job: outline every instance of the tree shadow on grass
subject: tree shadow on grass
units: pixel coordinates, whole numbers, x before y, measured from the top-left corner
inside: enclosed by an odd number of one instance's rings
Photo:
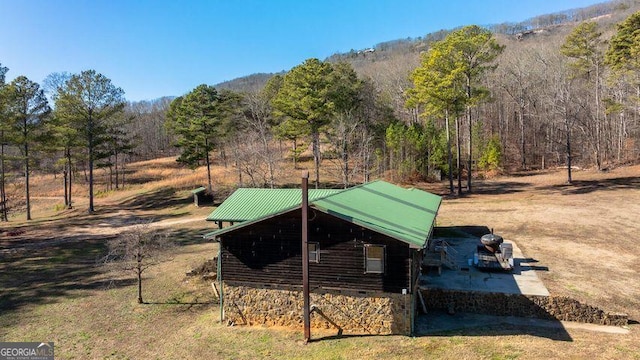
[[[620,177],[616,178],[599,180],[575,180],[570,184],[566,183],[547,186],[538,187],[535,189],[566,195],[586,194],[598,191],[610,191],[630,189],[640,189],[640,177]]]
[[[173,301],[169,300],[165,302],[143,302],[143,305],[154,305],[169,306],[173,307],[175,311],[181,312],[185,312],[193,310],[205,309],[213,305],[217,305],[219,301],[215,300],[205,302],[199,301],[187,302]]]
[[[185,206],[193,203],[193,198],[189,196],[187,197],[180,197],[176,196],[176,189],[165,187],[149,192],[138,194],[119,205],[119,208],[123,208],[129,210],[159,210],[169,208]]]
[[[0,287],[3,291],[0,295],[0,312],[16,311],[25,306],[52,303],[61,297],[69,298],[85,296],[85,291],[127,286],[134,284],[136,280],[109,280],[95,278],[103,272],[96,264],[96,259],[102,256],[106,250],[106,242],[104,237],[94,236],[84,238],[44,245],[10,249],[2,253],[0,264]]]
[[[532,184],[526,182],[506,181],[490,182],[478,180],[474,184],[471,194],[482,195],[500,195],[511,194],[521,192]],[[467,195],[463,192],[463,196]]]
[[[211,243],[212,241],[204,238],[203,236],[207,233],[214,231],[215,229],[211,223],[209,228],[206,223],[202,228],[190,229],[179,228],[173,229],[168,229],[169,235],[175,241],[177,245],[182,246],[201,244]]]

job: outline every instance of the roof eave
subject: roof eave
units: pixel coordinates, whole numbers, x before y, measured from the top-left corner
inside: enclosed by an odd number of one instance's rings
[[[239,223],[226,228],[220,229],[203,235],[203,238],[208,239],[214,239],[215,240],[220,235],[243,228],[250,225],[269,219],[273,218],[275,217],[301,208],[301,205],[297,205],[299,206],[289,208],[276,213],[273,213],[269,215],[254,219],[240,222]]]

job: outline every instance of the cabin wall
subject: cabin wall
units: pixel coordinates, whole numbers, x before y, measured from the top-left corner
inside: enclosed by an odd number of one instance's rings
[[[309,242],[318,242],[320,250],[320,263],[311,262],[309,266],[309,276],[312,292],[319,288],[379,291],[393,293],[412,292],[414,273],[417,267],[415,252],[407,244],[326,214],[311,210],[309,217]],[[221,235],[222,280],[249,284],[300,285],[302,281],[301,268],[301,211],[298,209],[225,234]],[[365,273],[364,243],[386,245],[385,274]]]
[[[411,331],[411,294],[397,294],[373,291],[337,290],[316,289],[310,296],[310,303],[323,314],[313,311],[310,317],[312,328],[337,330],[336,325],[345,333],[354,334],[398,334],[409,335]],[[296,287],[276,286],[268,288],[224,281],[224,291],[225,297],[224,306],[225,320],[236,325],[257,325],[299,327],[303,327],[303,298],[300,286]]]

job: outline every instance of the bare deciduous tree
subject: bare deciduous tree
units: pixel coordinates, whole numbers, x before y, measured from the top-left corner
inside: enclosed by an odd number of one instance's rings
[[[144,303],[142,295],[142,275],[147,269],[164,261],[168,261],[174,254],[170,251],[175,245],[166,233],[161,233],[156,230],[151,229],[150,222],[141,222],[134,226],[132,230],[122,234],[108,242],[108,253],[101,259],[101,263],[108,265],[125,272],[132,272],[137,277],[138,293],[138,304]]]

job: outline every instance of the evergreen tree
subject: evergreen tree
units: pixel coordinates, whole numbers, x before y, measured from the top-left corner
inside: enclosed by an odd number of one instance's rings
[[[99,165],[100,167],[109,168],[109,187],[111,190],[115,184],[115,189],[119,189],[121,184],[124,186],[124,157],[131,154],[136,146],[135,142],[137,137],[136,134],[127,131],[127,127],[135,120],[135,116],[121,112],[111,117],[107,123],[107,135],[96,153],[96,159],[102,159]],[[120,180],[122,174],[122,182]]]
[[[30,163],[32,159],[30,152],[32,145],[37,142],[38,130],[42,128],[45,117],[49,114],[50,110],[48,103],[43,91],[37,83],[31,81],[23,76],[19,76],[9,84],[8,93],[8,104],[12,119],[10,126],[10,131],[14,140],[14,144],[21,149],[23,157],[23,166],[25,178],[25,190],[26,212],[27,220],[31,220],[30,191]]]
[[[571,33],[567,37],[560,50],[562,54],[574,60],[570,65],[575,72],[576,76],[582,77],[589,83],[593,80],[594,98],[594,102],[595,107],[590,128],[593,128],[595,161],[598,170],[602,169],[601,160],[601,131],[600,108],[601,98],[600,93],[603,63],[602,42],[601,37],[602,33],[598,31],[596,22],[591,21],[584,22],[575,27]]]
[[[330,123],[334,114],[335,104],[332,97],[334,89],[331,77],[334,69],[331,64],[312,58],[293,68],[284,77],[281,88],[273,102],[277,114],[286,116],[293,123],[287,128],[296,131],[304,131],[311,139],[313,152],[315,172],[315,187],[319,188],[319,172],[321,159],[320,144],[320,133],[323,128]]]
[[[176,98],[170,105],[167,115],[167,125],[178,137],[176,145],[182,151],[177,161],[184,163],[193,168],[197,167],[203,159],[207,167],[208,189],[212,192],[211,164],[210,153],[215,147],[217,139],[221,134],[223,118],[222,98],[215,87],[202,84],[184,96]]]
[[[94,213],[94,177],[93,173],[95,162],[98,158],[97,148],[107,139],[104,135],[108,129],[107,122],[109,118],[123,109],[125,104],[123,96],[125,92],[112,84],[111,80],[94,70],[88,70],[71,76],[60,89],[56,97],[56,111],[60,119],[65,121],[77,134],[79,141],[87,151],[88,155],[89,179],[89,202],[88,213]]]
[[[50,146],[50,152],[62,151],[62,157],[59,161],[63,168],[64,204],[67,209],[73,209],[72,200],[73,158],[76,152],[81,146],[78,130],[74,125],[71,117],[73,114],[65,114],[65,109],[54,108],[45,130],[47,136],[51,139]],[[53,73],[47,76],[43,82],[43,86],[50,96],[54,103],[57,103],[59,97],[63,92],[67,83],[72,75],[63,71],[62,73]]]
[[[453,70],[455,74],[458,72],[463,75],[466,98],[466,116],[469,133],[468,144],[468,168],[467,191],[471,193],[472,187],[471,183],[472,179],[472,127],[471,110],[475,106],[488,95],[488,90],[482,85],[480,81],[484,73],[495,68],[494,60],[500,55],[504,47],[498,44],[490,31],[475,25],[472,25],[453,32],[446,37],[443,41],[443,46],[447,51],[448,56],[452,57],[456,65]]]
[[[636,12],[630,16],[623,22],[617,25],[617,32],[610,40],[608,49],[605,56],[606,61],[614,70],[621,71],[628,70],[636,72],[640,70],[640,12]]]
[[[496,170],[500,169],[502,161],[502,148],[500,140],[498,136],[494,134],[489,140],[482,153],[479,161],[479,165],[482,169],[489,170]]]
[[[422,55],[421,64],[411,75],[411,79],[414,85],[408,92],[409,97],[407,101],[408,106],[424,105],[424,116],[435,116],[444,118],[447,147],[447,158],[449,186],[450,193],[454,192],[453,178],[452,147],[449,127],[451,115],[455,118],[457,160],[458,192],[461,193],[461,174],[460,163],[461,159],[460,126],[458,115],[463,111],[466,95],[464,91],[461,67],[457,66],[453,58],[449,54],[448,44],[441,41],[433,44],[429,51]]]
[[[5,188],[5,147],[7,143],[6,138],[6,133],[9,122],[9,114],[7,108],[7,87],[5,82],[5,78],[8,68],[3,66],[0,62],[0,218],[4,221],[8,221],[7,198]]]

